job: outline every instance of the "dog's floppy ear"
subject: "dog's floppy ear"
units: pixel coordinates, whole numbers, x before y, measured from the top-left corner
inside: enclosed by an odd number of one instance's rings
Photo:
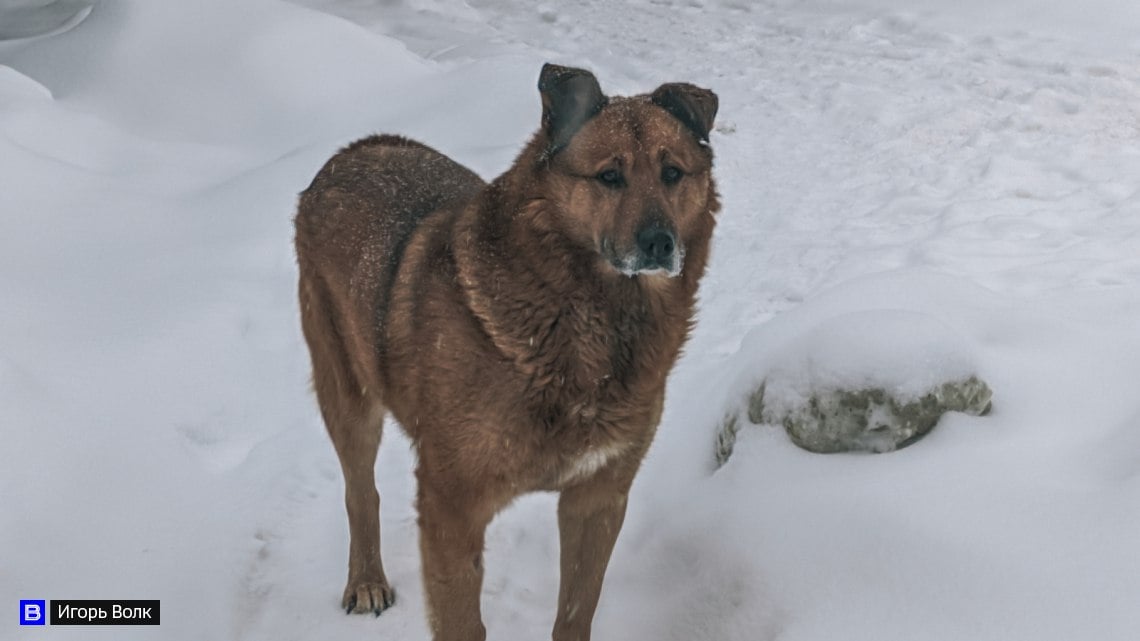
[[[602,93],[596,77],[586,70],[547,63],[542,68],[538,84],[543,107],[542,125],[552,143],[546,154],[551,155],[566,145],[579,128],[605,106],[607,99]]]
[[[718,96],[711,91],[688,83],[668,83],[660,86],[650,97],[651,101],[664,109],[679,120],[701,140],[707,142],[718,108]]]

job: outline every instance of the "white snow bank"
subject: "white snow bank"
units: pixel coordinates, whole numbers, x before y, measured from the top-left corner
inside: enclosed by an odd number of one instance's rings
[[[41,84],[7,66],[0,66],[0,107],[7,109],[28,105],[34,105],[39,102],[52,99],[51,92]]]
[[[754,631],[706,638],[805,640],[1016,639],[1130,639],[1140,623],[1140,613],[1129,604],[1140,589],[1140,514],[1130,507],[1140,500],[1140,457],[1130,453],[1140,429],[1135,381],[1140,379],[1140,338],[1134,323],[1140,316],[1140,291],[1136,288],[1054,297],[1012,298],[987,291],[957,277],[909,270],[855,279],[809,299],[802,307],[773,319],[772,335],[811,333],[781,320],[881,318],[880,309],[939,319],[936,345],[955,345],[983,370],[997,392],[993,413],[984,418],[949,413],[929,436],[907,449],[881,456],[817,455],[799,450],[777,428],[745,426],[729,462],[709,478],[714,430],[748,390],[756,363],[737,356],[679,370],[669,389],[675,403],[631,500],[633,526],[615,556],[618,575],[635,576],[636,568],[657,567],[690,568],[719,567],[720,586],[735,586],[735,602],[762,607],[766,613]],[[688,608],[668,617],[690,622],[711,608],[718,614],[710,630],[743,630],[757,610],[723,602],[721,591],[689,591]],[[684,544],[664,522],[704,529]],[[648,577],[626,589],[631,593],[655,593]],[[706,452],[704,472],[690,466],[694,451]],[[943,325],[953,330],[957,342],[944,342]],[[732,563],[723,563],[724,550],[735,550]]]
[[[96,0],[7,0],[0,8],[0,41],[52,36],[57,35],[75,27],[89,15]]]
[[[821,391],[879,389],[904,402],[914,401],[944,382],[964,379],[976,373],[976,360],[967,341],[952,328],[929,314],[885,309],[854,312],[812,321],[810,305],[808,309],[798,308],[755,330],[748,336],[738,357],[752,362],[757,380],[766,380],[765,405],[777,413],[785,413],[803,405],[813,394]],[[770,326],[778,324],[800,328],[798,335],[774,337],[788,332]]]
[[[980,304],[1002,309],[1009,305],[999,296],[968,281],[927,270],[900,270],[889,273],[859,278],[825,290],[796,307],[775,316],[748,333],[735,352],[716,365],[716,376],[701,382],[695,391],[673,384],[687,396],[704,399],[702,403],[680,408],[682,424],[697,420],[703,425],[719,425],[726,414],[737,414],[762,382],[769,381],[764,396],[785,410],[802,405],[813,391],[878,387],[910,400],[917,398],[943,382],[979,375],[988,380],[989,373],[973,310]],[[703,408],[705,418],[695,419],[695,408]],[[711,439],[704,448],[711,452]]]
[[[424,77],[430,66],[392,39],[376,37],[350,22],[274,0],[247,0],[239,3],[212,0],[184,4],[122,1],[98,3],[88,18],[65,37],[40,39],[17,47],[9,42],[5,64],[37,80],[72,108],[97,115],[126,130],[165,141],[189,141],[233,145],[257,145],[281,153],[330,131],[344,135],[384,112],[393,113],[395,99]],[[349,117],[347,122],[321,122],[330,110]]]
[[[749,333],[736,359],[745,362],[736,366],[749,372],[747,397],[739,400],[740,409],[728,408],[716,444],[717,463],[722,463],[730,454],[738,431],[748,422],[783,425],[797,445],[814,452],[872,451],[885,452],[901,448],[926,434],[946,411],[965,411],[976,415],[989,409],[991,391],[979,377],[977,362],[966,340],[932,315],[891,309],[861,311],[820,318],[813,317],[812,302],[784,313]]]

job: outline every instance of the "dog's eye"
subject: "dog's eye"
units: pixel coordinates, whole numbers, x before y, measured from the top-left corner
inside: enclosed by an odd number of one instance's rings
[[[608,169],[597,174],[596,179],[606,186],[612,188],[618,188],[625,185],[624,177],[620,171],[616,169]]]
[[[661,176],[661,180],[667,185],[673,185],[680,181],[684,174],[682,170],[674,166],[666,166],[662,169]]]

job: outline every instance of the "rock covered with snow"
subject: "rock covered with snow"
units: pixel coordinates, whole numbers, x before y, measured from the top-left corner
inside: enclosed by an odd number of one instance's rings
[[[918,398],[907,400],[898,398],[883,388],[857,389],[824,389],[812,394],[805,403],[790,408],[784,413],[770,411],[763,405],[763,387],[750,405],[749,420],[755,423],[781,423],[793,441],[802,448],[819,453],[854,451],[889,452],[913,443],[931,430],[946,411],[957,411],[980,416],[990,410],[992,393],[987,384],[973,375],[966,379],[946,382]]]
[[[745,411],[730,413],[718,435],[717,459],[722,465],[730,454],[744,413],[750,423],[782,425],[792,440],[803,449],[823,453],[854,451],[887,452],[909,445],[928,433],[948,410],[982,416],[990,410],[992,391],[980,377],[968,340],[932,315],[909,311],[875,310],[836,314],[794,332],[786,323],[772,331],[760,326],[749,339],[745,356],[761,371],[750,374],[759,383],[749,391]]]

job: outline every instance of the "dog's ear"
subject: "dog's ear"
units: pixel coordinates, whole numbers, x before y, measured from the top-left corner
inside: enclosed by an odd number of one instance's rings
[[[711,91],[688,83],[666,83],[655,90],[650,98],[653,103],[663,108],[679,120],[701,140],[707,142],[718,108],[718,96]]]
[[[560,66],[547,63],[542,68],[538,84],[543,107],[542,125],[550,140],[550,147],[546,154],[551,155],[566,145],[579,128],[605,106],[607,99],[602,93],[596,77],[587,70]]]

